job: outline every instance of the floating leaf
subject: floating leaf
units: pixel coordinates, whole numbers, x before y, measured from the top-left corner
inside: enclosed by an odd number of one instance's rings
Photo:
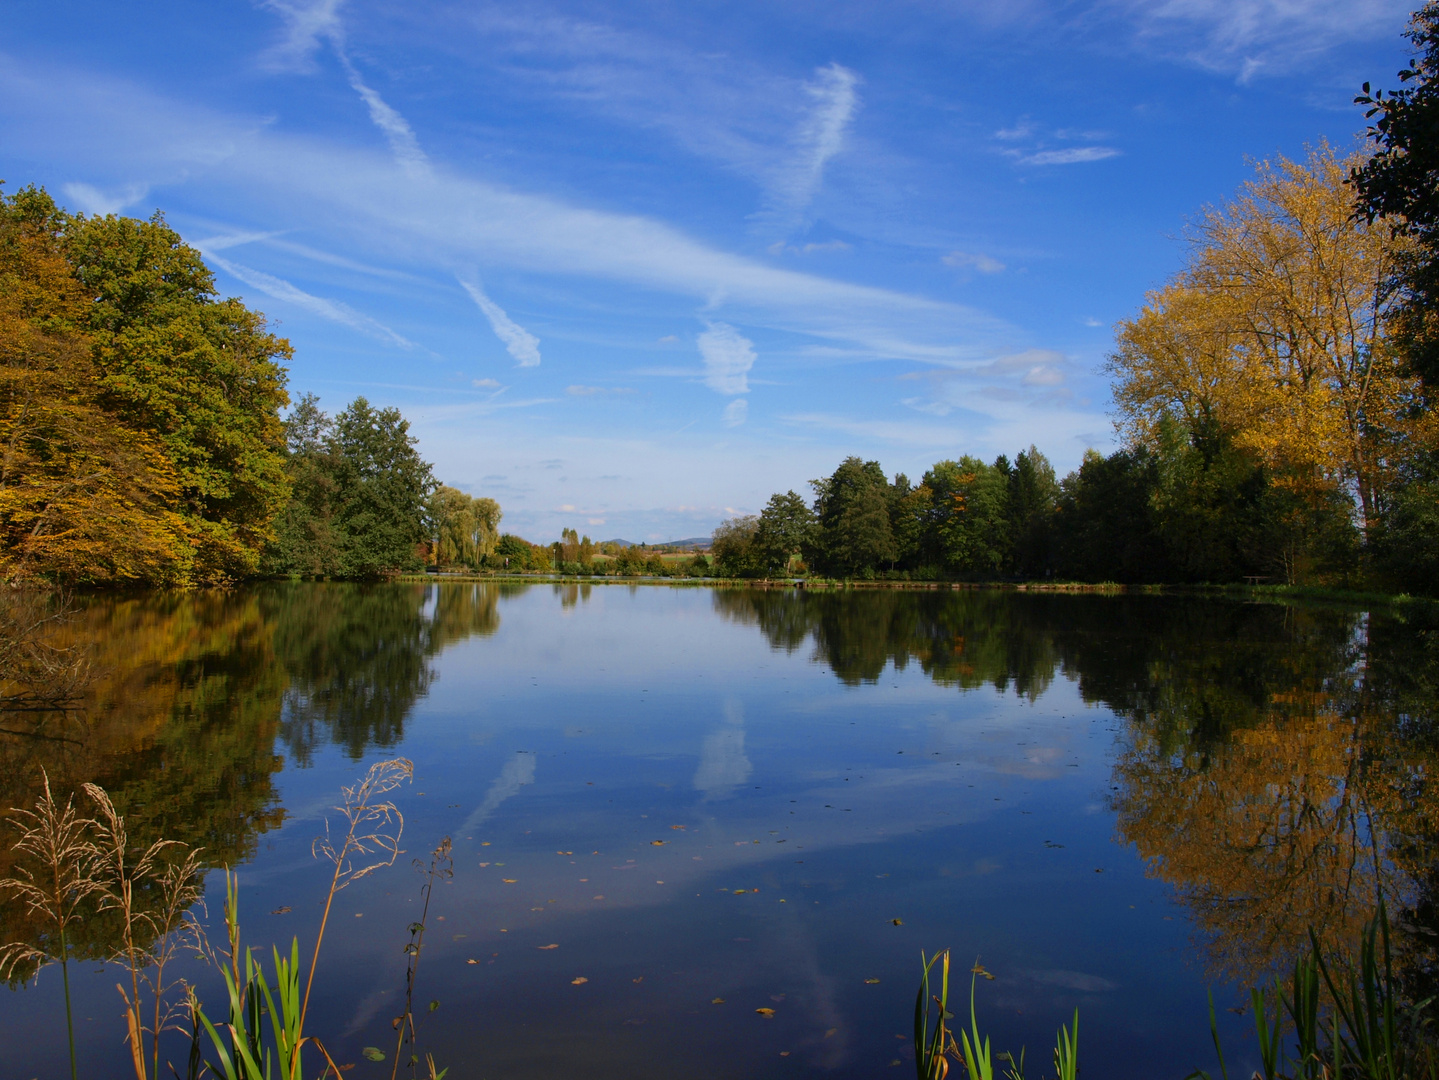
[[[511,884],[516,883],[517,879],[502,879],[503,883]]]
[[[466,963],[470,965],[476,965],[479,961],[475,959],[471,958],[467,959]]]
[[[270,912],[273,915],[278,915],[288,913],[292,910],[289,906],[282,906]]]
[[[362,1049],[362,1056],[371,1061],[377,1062],[385,1060],[386,1056],[383,1050],[371,1046],[367,1046]]]
[[[903,919],[895,918],[891,920],[892,925],[899,926],[903,925]]]
[[[664,845],[667,841],[660,840],[651,841],[651,846],[660,846]]]
[[[870,985],[879,984],[881,980],[878,978],[865,978],[864,983]]]
[[[772,1018],[775,1014],[775,1010],[767,1007],[756,1008],[755,1012],[767,1019]]]
[[[551,950],[556,949],[560,946],[557,943],[553,944],[535,947],[540,950]]]
[[[718,997],[711,1000],[711,1005],[720,1005],[725,1003],[725,999]]]
[[[432,1013],[440,1007],[440,1002],[437,1000],[430,1000],[428,1007],[428,1011]]]
[[[577,977],[571,981],[571,985],[581,985],[587,983],[589,980],[585,977]]]
[[[683,825],[672,825],[670,829],[677,830],[683,830],[687,827]]]

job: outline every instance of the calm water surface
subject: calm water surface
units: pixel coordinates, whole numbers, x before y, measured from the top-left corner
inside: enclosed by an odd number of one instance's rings
[[[1419,932],[1400,939],[1400,965],[1418,988],[1431,976],[1436,803],[1430,792],[1439,647],[1427,622],[1359,610],[1152,597],[1040,596],[978,591],[809,593],[657,587],[449,585],[275,586],[239,593],[92,600],[70,631],[92,642],[101,673],[82,717],[0,717],[0,805],[31,805],[42,764],[63,791],[89,779],[109,789],[139,840],[166,836],[205,846],[207,865],[239,867],[243,931],[252,944],[313,942],[329,876],[309,848],[338,792],[374,762],[403,755],[415,762],[414,783],[399,792],[407,854],[339,895],[320,964],[310,1025],[358,1080],[390,1076],[360,1050],[395,1045],[390,1023],[402,1000],[407,932],[422,900],[410,860],[453,837],[454,879],[435,890],[419,977],[421,1047],[462,1078],[910,1076],[909,1032],[920,951],[952,947],[963,971],[977,955],[996,979],[979,983],[978,1014],[997,1044],[1044,1063],[1057,1024],[1080,1009],[1082,1067],[1090,1077],[1179,1077],[1212,1064],[1204,995],[1238,1007],[1239,984],[1286,961],[1311,924],[1332,940],[1350,939],[1385,887]],[[58,968],[0,998],[0,1078],[67,1074]],[[97,1079],[128,1076],[116,976],[92,960],[75,971],[82,1074]],[[1243,1071],[1251,1020],[1221,1009],[1221,1028]],[[78,947],[93,957],[113,945],[114,925],[92,919]],[[15,904],[0,902],[0,942],[33,932]],[[223,991],[212,971],[185,966],[219,1014]],[[224,885],[217,869],[208,877],[209,925],[217,924]]]

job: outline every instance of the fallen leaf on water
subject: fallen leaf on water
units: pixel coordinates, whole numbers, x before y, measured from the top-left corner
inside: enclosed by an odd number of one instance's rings
[[[559,947],[557,943],[553,943],[555,944],[550,944],[536,947],[537,949],[544,950],[551,950],[556,949]]]
[[[677,830],[683,830],[687,827],[683,825],[672,825],[670,829]]]
[[[468,935],[463,933],[452,935],[452,940],[457,941],[464,939],[468,937]]]
[[[898,926],[903,925],[903,921],[899,918],[895,918],[891,920],[892,925]]]
[[[863,981],[867,984],[872,985],[881,983],[879,978],[867,978]]]
[[[767,1007],[762,1007],[755,1010],[756,1013],[766,1018],[766,1019],[771,1018],[775,1015],[775,1010]]]
[[[507,884],[516,883],[517,879],[502,879],[502,882]]]
[[[355,1066],[355,1063],[351,1062],[343,1065],[339,1066],[340,1071],[344,1072],[352,1070]]]
[[[383,1051],[375,1047],[366,1046],[362,1050],[362,1056],[369,1060],[378,1062],[385,1060],[386,1055]]]
[[[481,846],[491,846],[491,842],[486,841],[488,842],[483,842],[482,841]]]
[[[741,889],[737,889],[733,891],[735,895],[739,895],[746,894],[749,890]]]
[[[430,1000],[428,1007],[428,1011],[432,1013],[440,1007],[440,1002],[437,1000]]]
[[[824,1038],[829,1038],[833,1036],[837,1033],[837,1028],[830,1028],[825,1033]]]
[[[605,895],[598,895],[592,898],[596,901],[601,901],[605,899]]]
[[[633,983],[638,983],[642,982],[644,977],[640,976],[633,979],[632,980]]]
[[[478,865],[483,868],[490,867],[491,863],[487,861],[481,861]]]
[[[577,977],[571,981],[571,985],[581,985],[587,983],[589,980],[585,977]]]
[[[725,1003],[725,999],[718,997],[711,1000],[711,1005],[720,1005]]]
[[[289,906],[282,906],[270,912],[272,915],[276,915],[288,913],[292,910]]]
[[[782,1051],[781,1053],[780,1051],[780,1056],[790,1056],[791,1051]]]
[[[660,846],[664,845],[667,841],[660,840],[651,841],[651,846]]]
[[[893,1059],[890,1063],[890,1067],[902,1065],[900,1059]]]
[[[471,958],[472,959],[467,959],[466,963],[470,965],[476,965],[479,961],[475,959]]]

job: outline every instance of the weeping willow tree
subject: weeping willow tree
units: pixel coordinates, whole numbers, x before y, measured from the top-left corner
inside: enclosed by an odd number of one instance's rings
[[[442,485],[430,496],[429,509],[437,563],[441,565],[462,565],[477,567],[485,556],[493,554],[499,537],[498,528],[502,513],[497,501],[484,497],[474,497],[449,486]]]

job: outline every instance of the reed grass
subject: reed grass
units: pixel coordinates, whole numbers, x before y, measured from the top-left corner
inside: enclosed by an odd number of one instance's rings
[[[99,852],[88,836],[95,822],[78,814],[71,795],[62,808],[53,795],[48,774],[42,769],[42,794],[33,811],[14,808],[9,823],[21,832],[12,849],[35,860],[40,868],[38,872],[21,863],[16,866],[16,876],[0,880],[0,891],[9,892],[54,932],[53,939],[46,933],[38,948],[22,941],[0,947],[0,974],[12,979],[18,969],[33,966],[33,976],[38,980],[40,970],[51,961],[60,963],[62,971],[71,1080],[78,1080],[68,963],[67,927],[81,920],[85,900],[102,887],[95,870]]]
[[[420,919],[409,926],[411,940],[406,946],[407,965],[403,1013],[392,1022],[398,1036],[390,1080],[396,1080],[404,1045],[408,1042],[411,1049],[408,1065],[413,1077],[420,1060],[415,1050],[417,1040],[414,1009],[414,992],[429,908],[435,882],[451,880],[453,874],[452,841],[447,835],[432,852],[428,868],[422,860],[414,860],[414,868],[425,876],[421,891],[424,898]],[[427,1055],[428,1070],[432,1080],[442,1080],[447,1069],[436,1074],[433,1056]],[[438,1007],[438,1001],[431,1001],[430,1012]]]
[[[1249,991],[1262,1065],[1255,1080],[1439,1080],[1439,1058],[1426,1010],[1433,999],[1407,1002],[1394,972],[1386,904],[1381,900],[1376,915],[1364,925],[1354,964],[1326,957],[1316,934],[1310,929],[1310,949],[1296,959],[1288,991],[1277,978],[1270,986],[1253,988]],[[1222,1080],[1228,1079],[1211,993],[1209,999],[1210,1028]],[[1196,1069],[1189,1080],[1213,1080],[1206,1071]]]
[[[979,977],[989,980],[995,978],[977,960],[971,969],[970,1016],[969,1030],[960,1029],[958,1040],[946,1023],[955,1017],[949,1010],[950,951],[946,949],[927,959],[921,952],[922,974],[915,1006],[914,1047],[918,1080],[944,1080],[950,1068],[950,1057],[963,1066],[969,1080],[994,1080],[996,1062],[1007,1062],[1003,1074],[1009,1080],[1024,1080],[1025,1051],[1022,1046],[1018,1059],[1008,1052],[994,1053],[990,1038],[982,1033],[977,1019],[976,994]],[[1071,1028],[1061,1025],[1058,1031],[1052,1060],[1057,1080],[1076,1080],[1078,1065],[1078,1040],[1079,1016],[1076,1008]],[[931,981],[935,964],[939,964],[938,993],[933,993]],[[931,1027],[931,1007],[934,1018]]]

